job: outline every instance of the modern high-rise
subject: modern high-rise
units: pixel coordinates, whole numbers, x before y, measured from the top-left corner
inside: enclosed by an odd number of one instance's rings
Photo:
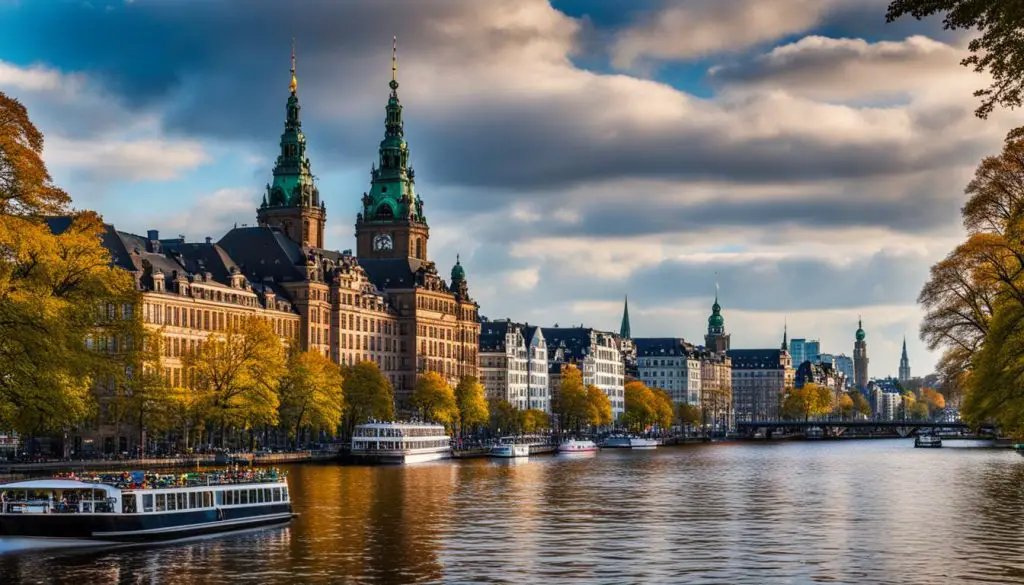
[[[906,382],[910,380],[911,376],[911,372],[908,355],[907,354],[906,339],[904,338],[899,366],[898,379],[901,382]]]
[[[789,341],[789,351],[794,365],[798,366],[806,361],[816,363],[820,361],[820,341],[815,339],[795,338]]]
[[[853,359],[845,354],[834,356],[834,363],[837,370],[843,373],[847,386],[852,386],[854,383],[854,366]]]
[[[867,387],[868,379],[868,366],[869,360],[867,354],[866,334],[862,326],[862,322],[859,318],[858,323],[858,328],[855,334],[855,339],[853,360],[854,364],[854,383],[856,388],[863,390]]]

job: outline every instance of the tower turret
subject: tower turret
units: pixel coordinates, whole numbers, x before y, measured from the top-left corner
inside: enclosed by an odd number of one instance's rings
[[[306,139],[301,127],[301,108],[297,94],[297,81],[295,47],[292,43],[289,95],[286,104],[286,117],[284,130],[279,143],[280,149],[273,171],[273,180],[267,187],[257,214],[259,226],[278,227],[290,238],[305,247],[322,248],[326,215],[306,151]]]
[[[866,387],[868,382],[868,366],[869,360],[867,356],[866,334],[862,325],[862,321],[859,316],[858,321],[858,328],[855,333],[855,340],[853,360],[854,362],[854,380],[855,386],[863,391]]]
[[[409,148],[404,136],[403,108],[398,97],[397,64],[397,37],[393,41],[390,93],[386,107],[385,134],[379,145],[378,162],[371,169],[371,188],[362,198],[362,211],[356,218],[357,255],[362,258],[408,258],[427,261],[427,243],[429,232],[422,201],[415,191],[415,174],[409,160]]]

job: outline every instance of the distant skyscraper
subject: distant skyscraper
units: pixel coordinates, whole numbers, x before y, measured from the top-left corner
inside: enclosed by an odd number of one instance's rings
[[[835,368],[844,373],[848,385],[854,385],[854,367],[853,358],[844,354],[842,354],[834,357]]]
[[[854,386],[861,390],[865,389],[868,382],[868,366],[869,360],[867,354],[866,334],[862,326],[862,322],[859,318],[858,323],[858,328],[855,335],[856,341],[855,341],[853,358],[854,362]]]
[[[836,355],[826,353],[822,353],[818,355],[817,363],[826,364],[836,367]]]
[[[795,369],[807,359],[805,351],[806,339],[802,338],[794,338],[789,341],[788,350],[791,356]]]
[[[905,382],[911,379],[911,373],[909,361],[907,353],[906,340],[904,336],[902,349],[902,353],[899,366],[898,378],[900,382]]]
[[[820,340],[807,340],[804,345],[804,360],[816,363],[820,361]]]

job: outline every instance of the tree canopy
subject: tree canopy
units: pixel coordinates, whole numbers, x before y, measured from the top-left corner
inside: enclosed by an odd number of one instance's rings
[[[591,424],[591,403],[589,399],[587,389],[583,382],[582,373],[576,366],[570,364],[563,368],[557,394],[552,402],[552,410],[558,417],[562,430],[573,429],[579,430],[585,424]]]
[[[474,377],[467,376],[461,379],[455,390],[455,394],[459,415],[459,431],[464,434],[487,424],[490,418],[489,408],[483,385]]]
[[[587,395],[587,408],[588,414],[586,420],[589,425],[597,427],[611,425],[613,421],[611,402],[608,396],[600,389],[597,386],[591,385],[586,387]]]
[[[967,44],[971,54],[961,61],[962,65],[973,68],[977,72],[988,72],[992,77],[992,84],[987,88],[977,90],[974,95],[982,100],[975,114],[984,119],[998,106],[1012,108],[1021,107],[1024,87],[1024,4],[1016,1],[1001,0],[894,0],[889,4],[886,18],[889,23],[905,16],[921,19],[935,15],[943,15],[943,27],[947,30],[974,30],[981,34]]]
[[[833,410],[833,391],[827,387],[807,382],[803,387],[790,389],[786,394],[782,407],[783,416],[788,419],[808,421],[812,417],[828,415]]]
[[[459,413],[454,392],[444,377],[433,370],[420,376],[415,385],[412,397],[412,403],[424,419],[444,425],[450,431],[454,431],[459,417]]]
[[[344,401],[343,428],[345,436],[350,437],[356,425],[364,423],[371,419],[382,420],[390,420],[394,418],[394,402],[392,386],[373,361],[363,361],[342,369],[343,382],[342,386]]]
[[[342,386],[343,380],[339,366],[318,351],[303,351],[293,348],[289,353],[286,373],[280,383],[280,414],[282,421],[287,422],[294,446],[298,446],[301,440],[301,432],[305,427],[313,431],[325,431],[331,434],[336,432],[341,423],[344,403]]]
[[[674,407],[668,394],[660,389],[652,389],[638,381],[632,381],[624,385],[624,412],[621,419],[624,426],[635,431],[644,431],[653,426],[658,426],[665,430],[671,425],[674,418]]]

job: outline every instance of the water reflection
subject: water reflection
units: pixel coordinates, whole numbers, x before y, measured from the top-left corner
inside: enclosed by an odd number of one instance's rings
[[[635,452],[610,450],[593,457],[532,457],[527,460],[479,460],[393,467],[296,466],[289,477],[299,517],[289,526],[152,547],[136,547],[102,551],[48,552],[0,556],[0,583],[215,582],[290,583],[678,583],[1024,583],[1024,564],[1017,558],[1024,541],[1024,459],[1009,451],[976,449],[914,450],[910,440],[781,444],[718,444]]]

